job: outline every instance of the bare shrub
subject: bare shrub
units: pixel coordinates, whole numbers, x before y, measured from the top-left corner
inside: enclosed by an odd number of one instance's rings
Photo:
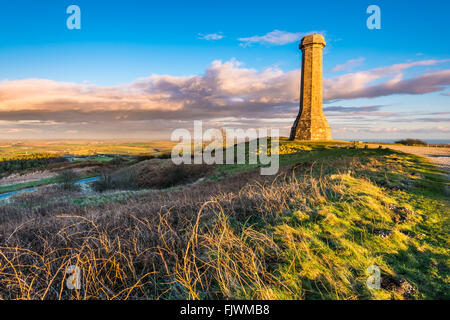
[[[192,183],[205,176],[213,170],[212,166],[201,164],[198,165],[194,164],[186,164],[176,165],[172,164],[159,170],[155,170],[145,173],[140,176],[139,184],[141,188],[153,188],[162,189],[184,184]]]
[[[94,183],[94,189],[100,192],[115,189],[127,190],[144,189],[163,189],[175,186],[194,182],[207,175],[213,171],[213,167],[206,165],[182,164],[177,166],[169,160],[164,160],[154,159],[149,161],[145,161],[137,165],[124,168],[112,173],[104,173],[99,181]]]
[[[68,190],[74,190],[78,188],[79,190],[79,186],[78,186],[74,183],[79,179],[79,175],[75,172],[72,170],[65,170],[58,174],[57,179],[63,189]]]
[[[138,189],[138,171],[132,167],[130,168],[121,169],[115,172],[111,173],[103,172],[99,180],[94,182],[93,185],[94,190],[99,192],[103,192],[109,190],[133,190]]]

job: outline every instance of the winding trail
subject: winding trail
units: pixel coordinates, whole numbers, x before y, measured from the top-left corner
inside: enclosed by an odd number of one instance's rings
[[[428,147],[412,146],[390,145],[382,145],[384,147],[403,152],[417,155],[422,156],[428,159],[433,163],[446,171],[448,176],[450,175],[450,147]],[[373,144],[370,146],[379,146],[374,144]]]
[[[41,185],[41,186],[26,188],[19,190],[0,194],[0,201],[5,200],[15,195],[23,193],[32,192],[37,190],[41,187],[45,186],[47,185]],[[76,181],[75,184],[82,185],[96,181],[100,179],[100,177],[89,177],[91,178],[86,178]]]

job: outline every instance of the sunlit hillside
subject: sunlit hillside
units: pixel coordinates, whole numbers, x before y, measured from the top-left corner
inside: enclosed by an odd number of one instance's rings
[[[377,146],[373,148],[341,142],[323,143],[282,142],[280,146],[280,170],[277,176],[260,176],[260,164],[200,165],[174,165],[169,158],[113,158],[106,162],[93,159],[47,164],[24,170],[27,183],[40,181],[32,191],[9,195],[0,200],[0,298],[53,299],[388,299],[418,299],[449,298],[448,221],[449,207],[448,184],[442,172],[424,158]],[[81,269],[83,285],[80,290],[67,290],[67,268],[74,265]],[[370,290],[366,285],[368,268],[375,265],[381,269],[381,290]],[[0,196],[31,186],[3,183]],[[21,175],[5,175],[0,181],[12,181]]]

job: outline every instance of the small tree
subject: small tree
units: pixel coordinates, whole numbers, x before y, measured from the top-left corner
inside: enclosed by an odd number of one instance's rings
[[[65,170],[58,175],[58,180],[65,191],[66,190],[71,190],[75,189],[75,183],[78,179],[79,177],[77,173],[72,170]]]

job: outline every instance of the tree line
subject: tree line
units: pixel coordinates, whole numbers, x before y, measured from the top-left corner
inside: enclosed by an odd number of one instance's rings
[[[67,161],[64,157],[56,156],[52,154],[40,153],[32,154],[17,155],[13,157],[9,158],[0,158],[0,173],[4,173],[23,170],[40,167],[53,163],[63,162]]]

